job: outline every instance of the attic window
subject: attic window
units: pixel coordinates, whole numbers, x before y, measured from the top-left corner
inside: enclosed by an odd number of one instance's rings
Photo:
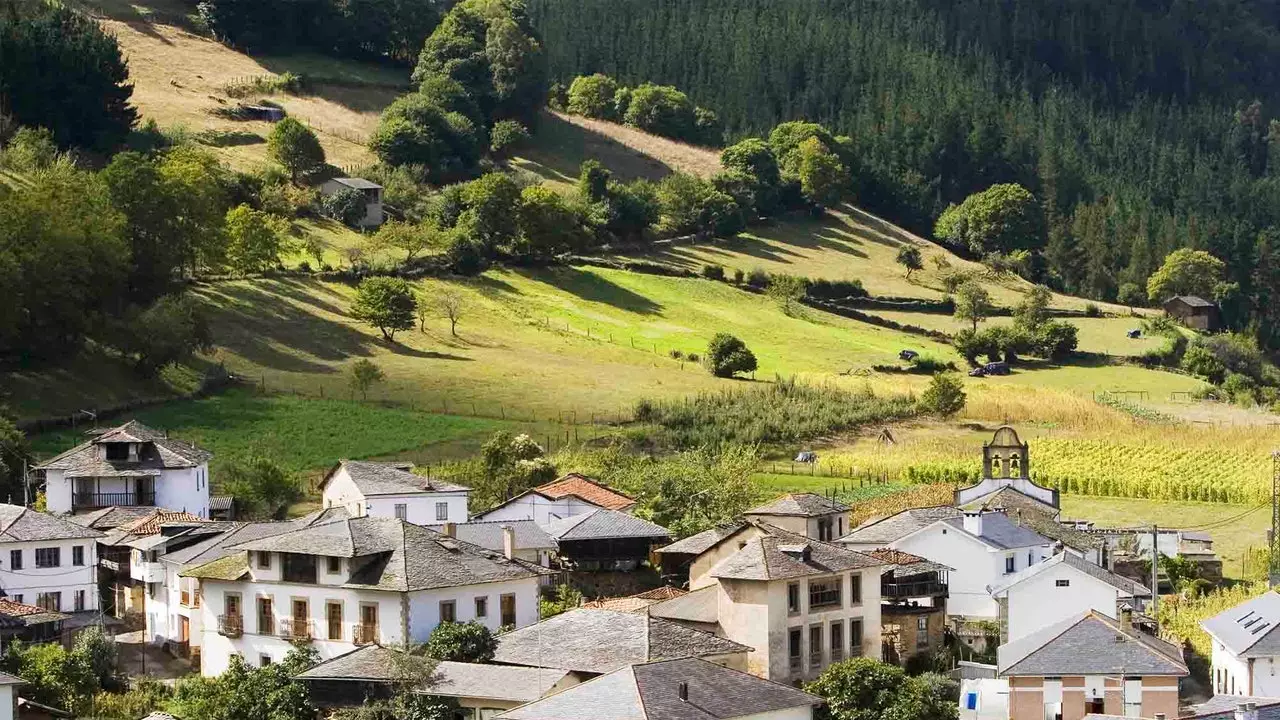
[[[1265,622],[1252,630],[1250,634],[1256,635],[1270,626],[1272,624],[1269,622]]]
[[[1056,587],[1070,587],[1070,579],[1058,579],[1054,582]]]
[[[129,445],[126,443],[104,443],[106,459],[110,461],[125,461],[129,459]]]

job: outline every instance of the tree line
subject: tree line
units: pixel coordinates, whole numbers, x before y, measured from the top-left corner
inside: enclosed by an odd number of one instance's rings
[[[1280,246],[1280,125],[1273,118],[1280,101],[1274,61],[1280,52],[1276,10],[1262,1],[1187,3],[1158,2],[945,3],[929,0],[902,3],[738,0],[624,0],[604,5],[583,0],[530,0],[530,12],[546,42],[550,74],[564,82],[588,73],[605,73],[619,83],[650,82],[679,86],[694,102],[714,109],[730,137],[762,133],[784,121],[805,117],[847,137],[855,199],[861,204],[919,232],[929,233],[948,207],[992,186],[1015,183],[1035,198],[1037,278],[1058,289],[1106,300],[1118,300],[1123,287],[1143,288],[1169,252],[1184,247],[1206,250],[1227,263],[1225,280],[1239,286],[1237,327],[1246,328],[1268,348],[1280,346]]]

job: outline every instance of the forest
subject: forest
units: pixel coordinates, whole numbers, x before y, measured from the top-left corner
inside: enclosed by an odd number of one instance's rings
[[[1127,285],[1142,288],[1167,254],[1181,246],[1205,250],[1227,262],[1228,304],[1239,304],[1238,326],[1248,326],[1266,347],[1280,347],[1280,126],[1273,118],[1280,103],[1275,65],[1280,46],[1275,7],[1252,0],[1197,2],[1154,0],[1028,2],[829,0],[620,0],[606,4],[585,0],[530,0],[530,13],[544,42],[551,77],[565,84],[576,75],[599,72],[628,84],[651,82],[675,85],[716,114],[730,139],[764,135],[781,122],[804,118],[846,138],[854,166],[855,202],[926,235],[946,208],[996,183],[1019,183],[1038,198],[1046,222],[1038,279],[1066,291],[1113,301]]]

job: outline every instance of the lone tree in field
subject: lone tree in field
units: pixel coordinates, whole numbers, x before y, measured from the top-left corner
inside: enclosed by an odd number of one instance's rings
[[[757,368],[757,361],[755,356],[740,339],[725,333],[718,333],[711,339],[704,357],[704,364],[710,372],[717,377],[729,378],[739,373],[754,372]]]
[[[793,315],[796,306],[805,296],[807,289],[807,280],[796,276],[779,274],[770,276],[766,294],[777,302],[783,313],[789,316]]]
[[[963,381],[956,373],[936,373],[920,399],[920,406],[925,412],[937,415],[943,418],[951,417],[963,409],[967,399],[963,387]]]
[[[378,328],[388,342],[393,342],[395,333],[400,330],[413,329],[417,301],[408,283],[403,279],[384,277],[372,277],[364,280],[359,285],[356,298],[351,308],[351,315],[356,319]]]
[[[961,285],[956,291],[954,298],[955,309],[953,314],[957,319],[971,322],[974,331],[976,332],[978,323],[984,321],[990,316],[992,309],[990,296],[987,290],[976,282],[970,281]]]
[[[367,391],[375,384],[385,380],[385,374],[376,364],[367,359],[359,359],[352,364],[349,370],[349,383],[353,389],[360,392],[363,400],[367,400]]]
[[[270,157],[286,169],[290,174],[292,181],[296,184],[300,176],[309,174],[325,163],[325,153],[316,136],[311,129],[292,117],[286,117],[274,126],[269,136],[267,149]]]
[[[912,272],[923,269],[923,264],[921,251],[913,245],[903,245],[899,250],[896,257],[896,262],[904,267],[906,272],[906,277],[909,279]]]
[[[451,336],[457,337],[456,328],[464,309],[464,300],[459,293],[451,289],[445,289],[435,296],[434,304],[442,318],[449,320],[451,327]]]

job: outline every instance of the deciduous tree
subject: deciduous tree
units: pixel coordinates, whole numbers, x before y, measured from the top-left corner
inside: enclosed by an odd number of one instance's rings
[[[1175,251],[1167,256],[1161,266],[1147,281],[1147,297],[1154,303],[1161,303],[1176,295],[1196,295],[1207,299],[1212,298],[1214,288],[1221,279],[1226,266],[1223,261],[1204,251],[1183,248]]]
[[[978,324],[986,320],[990,315],[992,310],[990,294],[984,287],[974,281],[969,281],[962,284],[956,291],[954,297],[955,310],[954,314],[957,319],[972,323],[972,328],[976,333]]]
[[[703,361],[709,372],[717,377],[728,378],[741,373],[752,372],[757,369],[757,361],[755,356],[740,339],[726,333],[717,333],[709,343]]]
[[[397,331],[411,329],[413,325],[417,301],[408,283],[402,279],[386,277],[370,277],[362,281],[358,287],[356,297],[351,308],[353,318],[377,327],[387,341],[392,342]]]
[[[492,661],[497,649],[497,638],[483,623],[473,621],[464,623],[454,622],[442,622],[432,632],[424,646],[424,651],[427,656],[439,661],[446,661],[472,663],[487,663]]]
[[[896,256],[896,262],[900,265],[904,267],[906,276],[909,279],[912,272],[920,270],[923,268],[922,254],[917,246],[905,244],[900,247]]]
[[[286,117],[275,124],[268,138],[267,147],[268,155],[288,171],[292,181],[296,184],[300,177],[312,173],[325,163],[325,152],[314,132],[301,122],[291,117]]]

